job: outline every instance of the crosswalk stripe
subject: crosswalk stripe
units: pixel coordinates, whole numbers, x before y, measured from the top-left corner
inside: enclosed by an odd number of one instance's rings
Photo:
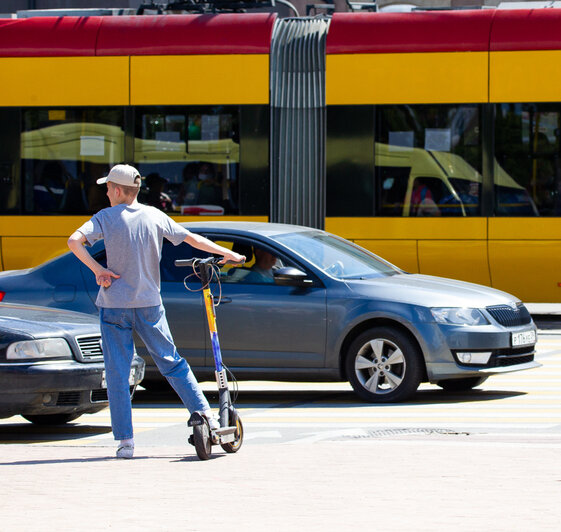
[[[327,437],[331,432],[365,429],[439,428],[462,431],[479,430],[486,432],[511,430],[531,434],[545,434],[561,426],[561,337],[540,338],[538,360],[543,365],[528,372],[515,372],[492,376],[476,390],[454,394],[447,393],[435,385],[423,384],[411,402],[394,404],[372,404],[350,399],[351,387],[346,383],[325,384],[271,383],[239,383],[240,393],[237,408],[245,426],[248,441],[287,439],[318,441]],[[0,443],[32,443],[38,445],[63,445],[112,444],[109,410],[105,409],[97,413],[82,416],[66,428],[59,427],[50,433],[44,428],[34,433],[31,425],[19,416],[0,420]],[[185,408],[177,401],[157,404],[133,403],[133,421],[136,433],[147,433],[178,425],[185,426],[189,415]],[[279,400],[260,401],[252,392],[264,389],[268,394],[279,391]],[[216,392],[215,383],[204,383],[205,392]],[[295,391],[296,395],[282,395],[283,390]],[[19,430],[20,425],[27,425],[29,429]],[[316,430],[316,436],[304,436]]]

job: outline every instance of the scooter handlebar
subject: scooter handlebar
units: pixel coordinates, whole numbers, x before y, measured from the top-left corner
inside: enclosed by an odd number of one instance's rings
[[[178,259],[174,261],[175,267],[194,267],[205,264],[210,265],[222,265],[229,264],[242,265],[246,262],[243,260],[238,262],[229,260],[221,264],[222,258],[212,256],[202,259],[198,258],[184,259]]]

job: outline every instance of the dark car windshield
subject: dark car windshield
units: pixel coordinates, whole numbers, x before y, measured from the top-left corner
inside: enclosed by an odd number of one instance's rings
[[[329,275],[338,279],[363,279],[388,276],[403,273],[398,268],[350,242],[333,235],[315,231],[288,233],[271,236],[271,238],[282,244],[315,265]]]

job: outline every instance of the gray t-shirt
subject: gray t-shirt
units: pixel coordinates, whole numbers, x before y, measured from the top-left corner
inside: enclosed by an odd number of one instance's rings
[[[112,279],[112,284],[108,288],[100,287],[96,302],[97,307],[114,308],[135,308],[161,305],[160,284],[160,263],[163,238],[167,239],[177,246],[191,233],[156,208],[140,204],[132,206],[122,204],[101,210],[77,230],[85,236],[89,245],[100,239],[104,238],[107,257],[107,268],[121,277],[117,279]]]

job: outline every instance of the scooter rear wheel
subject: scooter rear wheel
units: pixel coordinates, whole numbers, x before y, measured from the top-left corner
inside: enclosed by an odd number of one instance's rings
[[[235,440],[232,442],[221,444],[222,449],[228,453],[235,453],[241,448],[243,441],[243,425],[241,419],[238,414],[236,410],[232,409],[229,412],[229,426],[236,426],[235,436]]]
[[[196,451],[198,457],[202,460],[207,460],[210,458],[212,451],[212,444],[210,436],[210,430],[206,419],[202,424],[193,426],[193,441]]]

